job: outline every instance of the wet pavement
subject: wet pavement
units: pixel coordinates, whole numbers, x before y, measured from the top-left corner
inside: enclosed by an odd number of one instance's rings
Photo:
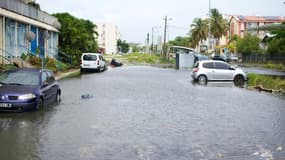
[[[0,114],[0,158],[17,160],[30,159],[49,160],[53,159],[60,160],[181,160],[217,160],[221,159],[232,160],[285,160],[285,98],[277,95],[248,90],[244,88],[236,87],[231,82],[223,83],[210,83],[206,86],[199,85],[191,81],[189,71],[176,71],[178,70],[135,66],[130,67],[126,66],[119,68],[111,68],[107,71],[102,73],[88,73],[79,77],[60,81],[63,93],[62,102],[58,105],[51,106],[42,111],[13,114]]]

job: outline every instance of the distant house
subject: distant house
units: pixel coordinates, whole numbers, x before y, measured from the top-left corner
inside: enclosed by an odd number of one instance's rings
[[[19,1],[21,0],[1,0],[0,3],[0,55],[1,63],[3,63],[3,57],[8,58],[15,58],[20,57],[23,53],[40,54],[40,56],[44,56],[55,57],[58,53],[58,29],[60,28],[60,24],[56,18],[52,16],[47,13],[27,4],[27,0]]]

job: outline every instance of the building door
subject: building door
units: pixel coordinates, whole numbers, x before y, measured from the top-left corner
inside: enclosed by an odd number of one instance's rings
[[[39,42],[40,56],[43,57],[44,57],[45,47],[45,42],[44,37],[45,39],[44,34],[44,30],[43,29],[39,29]]]
[[[31,41],[31,50],[32,54],[36,54],[37,52],[37,38],[38,40],[37,31],[37,27],[33,26],[31,26],[31,30],[35,35],[35,39]]]

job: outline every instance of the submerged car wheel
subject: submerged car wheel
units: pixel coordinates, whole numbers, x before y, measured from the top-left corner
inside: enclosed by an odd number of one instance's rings
[[[234,84],[237,85],[244,85],[245,81],[244,77],[240,75],[237,75],[234,79]]]
[[[204,75],[200,75],[198,78],[198,83],[201,84],[206,84],[207,82],[207,77]]]
[[[55,103],[58,104],[59,104],[61,100],[61,96],[60,91],[58,91],[55,98]]]
[[[37,110],[42,110],[44,106],[44,104],[42,99],[41,97],[38,101],[38,102],[35,108]]]

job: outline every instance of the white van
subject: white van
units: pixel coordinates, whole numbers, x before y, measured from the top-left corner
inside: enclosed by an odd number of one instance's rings
[[[80,67],[80,71],[83,72],[89,70],[97,70],[98,72],[105,71],[106,69],[106,65],[107,65],[105,60],[101,54],[99,53],[83,53],[81,57]]]

